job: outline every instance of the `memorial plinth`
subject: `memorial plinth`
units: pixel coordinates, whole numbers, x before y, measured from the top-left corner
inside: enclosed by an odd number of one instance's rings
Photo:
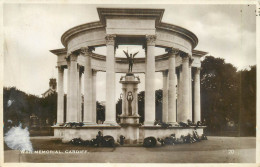
[[[125,143],[128,144],[132,144],[137,143],[137,142],[139,138],[139,127],[140,125],[139,120],[140,116],[138,114],[138,94],[137,96],[138,85],[140,81],[139,77],[137,77],[132,73],[127,73],[126,75],[121,77],[120,82],[122,85],[122,114],[119,116],[120,120],[120,124],[122,128],[122,132],[124,133],[125,139]]]

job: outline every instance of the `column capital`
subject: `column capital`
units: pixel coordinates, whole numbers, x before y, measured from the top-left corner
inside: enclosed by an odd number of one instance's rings
[[[57,68],[59,72],[63,72],[64,71],[64,67],[60,65],[55,67]]]
[[[97,70],[92,69],[92,75],[95,76],[97,75]]]
[[[93,50],[95,50],[95,48],[93,47],[81,47],[79,50],[80,54],[84,55],[85,56],[91,56]]]
[[[189,65],[191,68],[192,63],[194,60],[194,58],[190,57],[189,58]]]
[[[196,73],[200,73],[201,69],[201,67],[197,67],[195,68],[196,70],[195,71]]]
[[[179,50],[179,56],[183,58],[189,58],[190,57],[188,53],[184,52]]]
[[[70,55],[73,53],[70,52],[69,51],[65,57],[65,59],[69,64],[70,60]]]
[[[106,40],[106,44],[109,45],[115,45],[115,41],[116,35],[112,34],[108,35],[107,34],[105,38]]]
[[[170,54],[170,56],[175,56],[179,55],[181,51],[179,49],[173,48],[166,48],[165,51],[169,53],[167,54]]]
[[[155,45],[156,37],[156,35],[146,35],[146,39],[147,45]]]
[[[164,70],[163,72],[162,70],[163,77],[167,77],[168,75],[168,70]]]
[[[69,52],[65,58],[68,62],[74,61],[78,61],[77,60],[78,55],[74,53],[76,52],[75,51],[73,52]]]
[[[189,57],[185,55],[181,56],[182,58],[182,62],[189,62]]]
[[[77,61],[77,59],[78,55],[74,54],[71,54],[70,57],[70,61]]]

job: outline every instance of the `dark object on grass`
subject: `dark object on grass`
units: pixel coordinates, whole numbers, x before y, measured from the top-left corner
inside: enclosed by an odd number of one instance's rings
[[[99,130],[98,134],[94,140],[93,138],[90,142],[89,140],[89,145],[91,146],[95,146],[100,147],[98,146],[107,147],[114,147],[115,145],[115,141],[113,137],[108,135],[107,136],[103,136],[102,132],[100,131]]]
[[[190,134],[186,135],[188,136],[184,136],[184,143],[193,143],[193,140]]]
[[[82,145],[85,146],[86,146],[90,145],[90,141],[89,140],[85,140],[84,142],[84,139]]]
[[[188,135],[183,137],[183,142],[185,143],[189,143],[189,136]]]
[[[195,143],[196,141],[196,140],[193,135],[190,135],[190,143]]]
[[[96,137],[96,144],[98,148],[99,146],[102,142],[103,138],[103,135],[101,131],[98,131],[98,135]]]
[[[166,137],[164,141],[166,145],[175,145],[173,144],[177,141],[176,140],[175,134],[171,134],[170,137]]]
[[[80,138],[75,138],[71,140],[70,143],[74,145],[82,145],[83,144],[83,140]]]
[[[184,143],[192,143],[196,142],[196,141],[191,134],[188,134],[188,135],[184,137]]]
[[[120,145],[124,145],[124,143],[125,137],[122,135],[120,135]]]
[[[208,140],[205,134],[202,134],[201,139],[202,140]]]
[[[193,132],[193,136],[196,141],[200,141],[201,140],[199,136],[198,135],[197,131],[195,129]]]
[[[164,144],[164,139],[158,138],[157,137],[157,141],[161,143],[161,146],[165,145]]]
[[[144,139],[143,146],[146,147],[154,147],[155,146],[157,141],[156,140],[154,137],[148,137]]]
[[[91,141],[90,139],[89,145],[92,146],[96,146],[97,144],[97,143],[96,139],[92,139]]]
[[[183,135],[181,135],[181,137],[176,139],[174,143],[177,144],[183,144],[185,139]]]
[[[164,141],[165,141],[165,145],[174,145],[174,140],[170,137],[166,137]]]
[[[71,144],[79,146],[79,145],[86,146],[90,145],[90,141],[88,140],[83,140],[80,138],[75,138],[70,141]]]
[[[108,147],[114,147],[115,145],[115,141],[113,137],[108,135],[103,137],[101,142],[101,146]]]

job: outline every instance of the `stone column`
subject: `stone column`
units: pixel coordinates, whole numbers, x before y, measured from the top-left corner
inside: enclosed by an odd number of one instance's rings
[[[60,66],[58,66],[58,104],[57,109],[58,107],[57,112],[57,125],[63,124],[64,122],[64,68]]]
[[[85,57],[84,75],[84,115],[83,121],[85,125],[91,124],[93,123],[92,120],[93,119],[92,116],[92,96],[92,77],[91,60],[92,48],[84,47],[86,48],[81,48],[81,55],[82,53]]]
[[[163,105],[162,110],[163,108],[162,117],[162,122],[163,122],[167,123],[168,121],[168,70],[166,70],[162,72],[163,74]]]
[[[81,87],[82,73],[80,65],[78,68],[78,122],[82,122],[82,103],[81,90],[82,88]]]
[[[77,122],[80,122],[80,120],[79,116],[80,118],[79,113],[79,66],[77,63],[76,81],[76,87],[73,89],[76,91],[77,95]]]
[[[168,111],[168,122],[172,124],[176,123],[176,89],[176,68],[175,63],[176,55],[179,54],[179,51],[172,48],[172,49],[169,50],[169,75],[169,90]]]
[[[66,104],[67,102],[66,106],[67,104],[66,108],[67,106],[66,113],[66,118],[65,122],[68,122],[68,113],[70,109],[70,62],[69,58],[70,57],[66,58],[67,62],[67,89]]]
[[[191,63],[189,63],[189,118],[188,119],[192,121],[192,70]]]
[[[78,107],[77,102],[78,100],[76,88],[77,88],[77,55],[73,53],[69,55],[70,59],[70,76],[69,92],[68,96],[69,100],[68,102],[70,103],[69,105],[69,109],[67,113],[68,113],[67,118],[67,122],[77,122],[77,111]]]
[[[197,123],[197,121],[201,121],[201,108],[200,104],[201,106],[200,101],[200,68],[197,68],[195,72],[194,81],[194,122]]]
[[[93,70],[92,70],[92,89],[93,87],[92,96],[92,101],[93,99],[92,104],[93,104],[92,109],[93,113],[92,111],[92,122],[96,124],[97,123],[96,120],[96,79],[97,71]]]
[[[189,117],[189,85],[190,87],[189,80],[189,58],[187,54],[183,53],[181,53],[182,55],[182,82],[180,86],[181,86],[181,91],[183,92],[179,92],[182,94],[181,98],[181,104],[179,104],[183,107],[181,107],[182,111],[178,112],[178,121],[185,122],[187,122],[187,120]]]
[[[155,58],[154,53],[156,36],[154,35],[147,35],[146,37],[147,43],[146,54],[145,73],[145,119],[144,124],[147,125],[153,125],[155,120],[155,89],[154,85],[155,79]]]
[[[137,92],[138,88],[134,88],[134,92],[133,93],[134,97],[133,102],[134,103],[133,114],[132,112],[133,116],[137,116],[138,114],[137,110],[138,112],[138,96]]]
[[[115,98],[115,35],[107,35],[106,38],[107,53],[106,60],[106,109],[105,113],[106,117],[105,119],[105,123],[110,124],[116,124],[116,117]]]
[[[179,118],[179,114],[182,110],[182,85],[181,87],[182,83],[182,66],[181,66],[179,67],[178,68],[178,78],[177,89],[178,87],[177,91],[178,89],[177,94],[177,122],[180,122]]]
[[[126,88],[122,88],[122,112],[121,116],[126,116],[127,115],[126,110],[126,103],[125,105],[126,99]]]

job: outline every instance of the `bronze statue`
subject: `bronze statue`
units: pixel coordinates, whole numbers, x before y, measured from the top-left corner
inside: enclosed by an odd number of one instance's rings
[[[129,66],[128,72],[132,72],[132,70],[134,62],[134,57],[140,52],[133,53],[135,54],[130,54],[130,56],[129,56],[128,51],[128,49],[126,53],[123,49],[123,51],[125,54],[128,60]]]
[[[133,95],[131,91],[129,91],[127,95],[128,107],[128,112],[129,116],[132,116],[132,107]]]

